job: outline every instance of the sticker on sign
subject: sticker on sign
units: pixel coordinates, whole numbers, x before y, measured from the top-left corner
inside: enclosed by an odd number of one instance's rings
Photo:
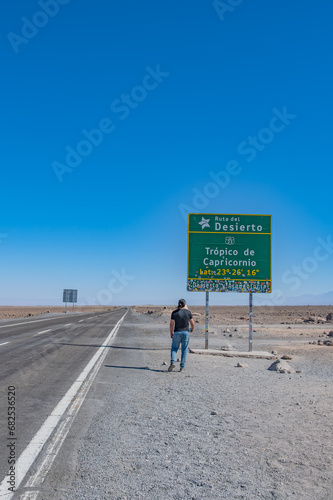
[[[272,289],[271,281],[272,277],[272,219],[270,215],[218,214],[189,214],[188,241],[188,264],[187,291],[231,292],[248,293],[246,292],[270,293]]]

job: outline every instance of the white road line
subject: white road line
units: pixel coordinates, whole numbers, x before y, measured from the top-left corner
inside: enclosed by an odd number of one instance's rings
[[[51,331],[51,329],[47,329],[47,330],[42,331],[34,335],[35,336],[37,336],[47,332]]]
[[[71,323],[63,325],[66,327],[67,326],[69,326],[73,323]]]
[[[54,409],[50,416],[46,419],[44,423],[21,454],[16,463],[16,480],[15,489],[18,489],[25,476],[43,448],[71,403],[76,405],[80,402],[76,396],[79,391],[91,372],[91,383],[98,372],[93,369],[104,353],[104,358],[108,351],[107,346],[113,337],[117,332],[127,312],[126,312],[117,323],[96,353],[91,359],[73,384]],[[0,485],[0,497],[9,500],[14,496],[15,492],[8,492],[7,475]],[[59,435],[58,439],[62,439],[63,430],[59,431]],[[43,482],[45,475],[40,480]],[[53,461],[56,455],[52,455]],[[48,472],[48,468],[45,474]]]
[[[36,322],[47,321],[49,321],[59,319],[59,317],[54,317],[52,318],[47,318],[38,320],[34,320],[20,323],[14,324],[9,324],[0,326],[0,328],[6,328],[14,326],[28,325]]]
[[[83,322],[85,320],[81,319],[83,320],[79,320],[78,322]]]
[[[1,343],[0,346],[5,345],[11,343],[9,342],[3,342],[5,343]]]
[[[69,431],[74,419],[80,408],[105,358],[108,351],[106,348],[89,376],[80,389],[74,401],[71,405],[66,415],[58,427],[55,433],[51,438],[44,454],[44,458],[36,473],[28,479],[27,483],[24,486],[24,488],[29,488],[29,491],[19,498],[22,500],[34,500],[38,497],[39,491],[35,489],[41,488],[46,476],[50,470],[55,459]],[[36,490],[33,491],[34,496],[30,496],[32,487]]]

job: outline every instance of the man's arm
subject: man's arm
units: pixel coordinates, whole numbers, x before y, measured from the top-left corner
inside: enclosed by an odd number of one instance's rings
[[[173,338],[174,327],[175,325],[175,320],[171,319],[170,322],[170,337]]]
[[[192,317],[190,320],[190,324],[192,331],[193,332],[195,324],[194,320]]]

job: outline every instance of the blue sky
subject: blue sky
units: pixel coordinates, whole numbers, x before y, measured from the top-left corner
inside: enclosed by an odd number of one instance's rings
[[[204,294],[186,292],[187,212],[271,214],[273,218],[273,287],[277,296],[256,297],[257,303],[279,304],[304,294],[320,294],[332,291],[333,250],[329,242],[332,231],[332,150],[331,143],[332,97],[332,5],[327,2],[276,1],[176,2],[161,4],[149,0],[139,3],[129,0],[120,2],[64,0],[9,2],[0,21],[2,65],[2,177],[0,235],[1,279],[0,304],[62,304],[62,288],[79,288],[79,303],[173,303],[182,295],[191,303],[204,303]],[[215,304],[246,303],[248,298],[239,294],[216,294],[211,299]],[[213,176],[223,176],[230,161],[237,162],[239,173],[212,188]]]

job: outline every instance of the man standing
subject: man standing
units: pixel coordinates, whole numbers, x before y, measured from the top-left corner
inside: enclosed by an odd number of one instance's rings
[[[177,359],[177,353],[181,343],[181,356],[180,371],[183,371],[185,366],[188,350],[190,331],[190,325],[192,333],[195,325],[191,312],[187,308],[185,299],[180,299],[178,303],[178,309],[172,312],[170,323],[170,336],[172,340],[171,353],[171,362],[168,371],[171,372],[175,367],[175,363]]]

